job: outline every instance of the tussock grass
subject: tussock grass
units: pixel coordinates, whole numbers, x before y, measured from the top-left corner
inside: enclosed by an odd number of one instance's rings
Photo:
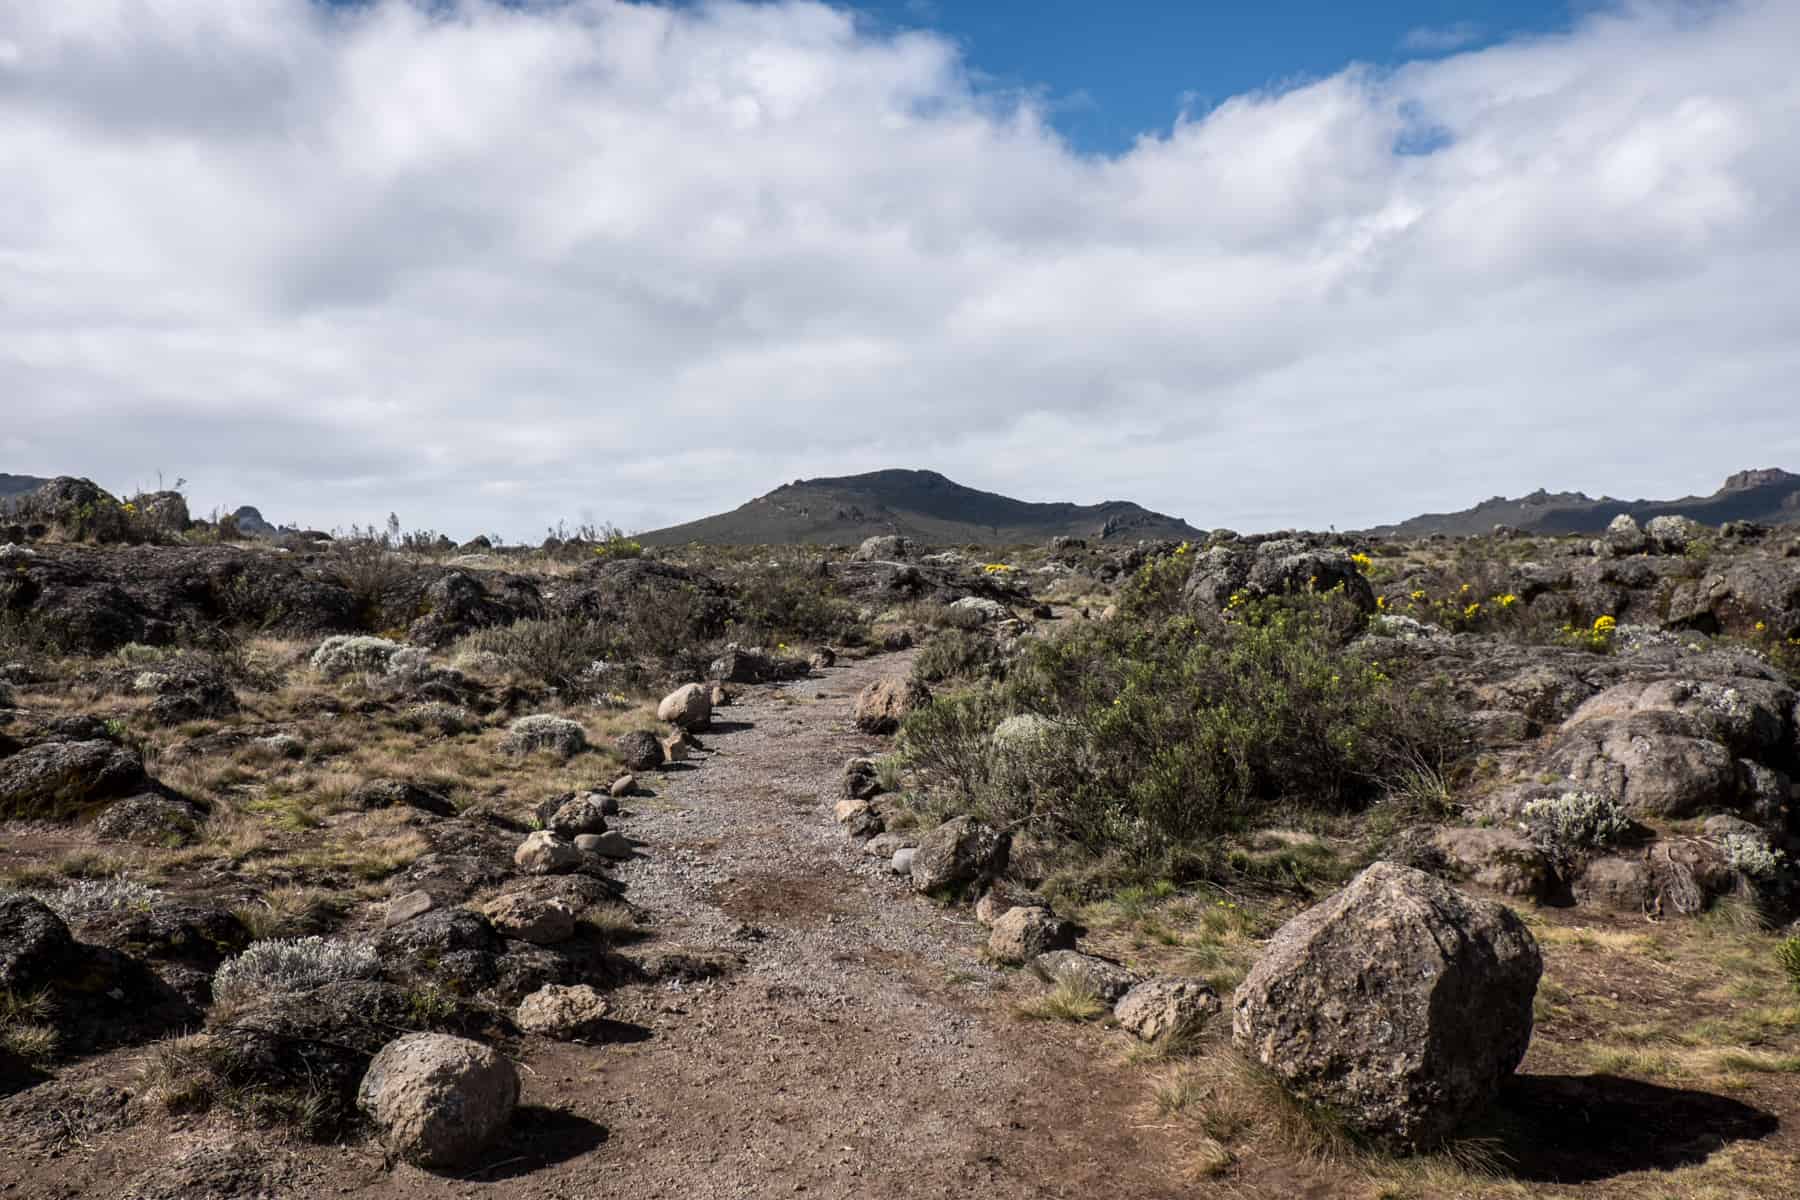
[[[1093,990],[1076,982],[1062,981],[1033,997],[1015,1005],[1014,1012],[1019,1019],[1079,1023],[1095,1020],[1110,1011],[1108,1007]]]

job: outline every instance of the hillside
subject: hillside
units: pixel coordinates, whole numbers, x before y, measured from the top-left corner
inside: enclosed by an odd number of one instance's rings
[[[1542,534],[1598,533],[1623,512],[1642,522],[1659,515],[1681,515],[1711,525],[1737,520],[1776,524],[1800,522],[1800,475],[1771,468],[1736,472],[1713,494],[1670,500],[1622,500],[1609,497],[1593,498],[1579,492],[1550,493],[1541,489],[1518,499],[1495,497],[1458,512],[1420,515],[1396,524],[1377,527],[1369,533],[1413,538],[1438,533],[1461,535],[1489,533],[1497,524]]]
[[[724,544],[854,543],[876,534],[901,534],[928,544],[1037,541],[1060,535],[1094,538],[1192,538],[1200,532],[1185,522],[1122,500],[1090,505],[1027,502],[962,486],[933,471],[895,469],[852,476],[797,480],[726,513],[639,535],[644,543],[666,545],[694,542]]]
[[[0,504],[14,497],[26,494],[50,481],[46,479],[25,475],[16,475],[0,472]]]

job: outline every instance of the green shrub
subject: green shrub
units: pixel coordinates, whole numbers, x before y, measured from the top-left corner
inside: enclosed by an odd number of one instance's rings
[[[1428,694],[1394,681],[1379,664],[1347,649],[1348,638],[1362,620],[1342,596],[1320,595],[1241,603],[1220,623],[1208,625],[1180,616],[1082,625],[1061,638],[1035,643],[1009,668],[1007,682],[946,696],[907,718],[902,741],[909,761],[969,810],[1068,839],[1096,853],[1120,852],[1140,864],[1214,861],[1210,844],[1285,805],[1340,812],[1366,803],[1409,762],[1452,762],[1459,748],[1456,726]],[[1034,713],[1050,722],[1040,737],[1012,739],[997,753],[992,733],[1001,718],[1014,713]]]
[[[1534,839],[1552,856],[1565,861],[1584,851],[1598,850],[1614,844],[1627,836],[1633,826],[1629,815],[1608,795],[1571,790],[1555,797],[1546,797],[1531,801],[1524,806],[1523,815]]]
[[[1786,938],[1776,946],[1775,953],[1779,965],[1796,992],[1800,992],[1800,934]]]
[[[607,659],[615,647],[598,622],[579,617],[557,617],[538,619],[524,619],[509,625],[478,630],[460,642],[459,650],[495,655],[508,670],[568,694],[583,694],[595,682],[594,663]]]
[[[866,629],[854,605],[835,593],[827,576],[819,574],[814,563],[797,562],[784,564],[766,563],[747,569],[736,580],[738,622],[750,642],[773,644],[781,641],[821,643],[838,642],[853,644],[866,640]]]
[[[979,633],[957,628],[947,628],[935,633],[925,641],[914,661],[913,676],[922,682],[933,684],[959,680],[970,681],[993,677],[999,670],[1000,653],[994,640]]]

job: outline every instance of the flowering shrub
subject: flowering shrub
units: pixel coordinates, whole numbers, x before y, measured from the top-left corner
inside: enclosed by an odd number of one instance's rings
[[[502,743],[503,748],[512,753],[527,753],[541,749],[548,749],[567,757],[586,749],[588,744],[585,730],[578,722],[548,714],[535,714],[522,717],[512,722]]]
[[[1631,818],[1611,797],[1593,792],[1571,791],[1557,796],[1533,800],[1525,805],[1523,814],[1535,840],[1554,856],[1567,858],[1577,851],[1604,848],[1622,839],[1632,828]]]
[[[335,635],[324,640],[311,657],[311,667],[326,679],[336,679],[349,674],[372,674],[384,672],[391,657],[403,648],[402,644],[384,638],[364,635]]]
[[[1728,865],[1742,876],[1752,880],[1769,880],[1779,874],[1787,856],[1772,848],[1764,838],[1754,834],[1733,831],[1720,838],[1720,847]]]

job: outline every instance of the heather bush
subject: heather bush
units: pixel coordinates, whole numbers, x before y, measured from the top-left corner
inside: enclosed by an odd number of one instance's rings
[[[482,629],[465,638],[460,647],[463,654],[490,655],[508,670],[569,695],[582,695],[592,690],[595,664],[608,658],[615,648],[598,622],[580,617],[552,617],[520,620],[509,626]]]
[[[549,750],[565,757],[578,753],[587,748],[586,731],[580,724],[572,720],[548,714],[535,714],[519,718],[511,723],[502,742],[503,748],[509,752],[521,754],[539,750]]]
[[[236,1005],[265,995],[304,992],[338,981],[373,979],[381,974],[380,958],[371,946],[311,936],[302,938],[262,941],[251,944],[243,953],[222,965],[212,981],[215,1004]]]
[[[404,648],[403,644],[383,638],[364,635],[335,635],[324,640],[311,657],[311,667],[326,679],[337,679],[350,674],[379,674],[385,672],[391,657]]]
[[[1571,790],[1556,796],[1537,799],[1525,804],[1523,815],[1535,841],[1554,857],[1566,860],[1582,852],[1602,849],[1616,843],[1628,835],[1632,827],[1630,816],[1609,795]]]

